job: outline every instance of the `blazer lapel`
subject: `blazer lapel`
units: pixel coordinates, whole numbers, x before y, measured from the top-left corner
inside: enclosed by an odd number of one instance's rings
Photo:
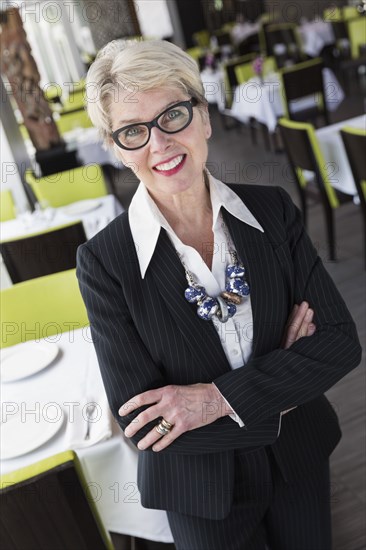
[[[199,318],[196,312],[196,305],[188,303],[184,296],[184,292],[188,285],[184,269],[174,248],[165,230],[161,230],[155,251],[146,274],[152,277],[166,305],[186,340],[188,345],[198,360],[197,368],[203,368],[210,380],[231,369],[224,352],[218,335],[212,322],[208,322]]]

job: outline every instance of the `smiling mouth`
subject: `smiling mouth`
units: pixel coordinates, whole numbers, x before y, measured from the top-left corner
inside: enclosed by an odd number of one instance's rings
[[[160,172],[169,172],[173,171],[180,166],[183,162],[186,156],[187,155],[179,155],[168,162],[159,164],[153,167],[154,170]]]

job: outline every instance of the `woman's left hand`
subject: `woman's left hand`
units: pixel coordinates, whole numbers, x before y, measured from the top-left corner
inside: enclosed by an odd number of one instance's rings
[[[233,413],[215,386],[211,384],[198,383],[198,384],[184,386],[170,385],[138,394],[119,409],[119,416],[125,416],[143,406],[150,405],[147,409],[140,413],[127,427],[124,432],[127,437],[132,437],[144,426],[155,419],[158,425],[158,420],[161,416],[168,422],[174,425],[171,431],[162,437],[154,427],[138,444],[138,448],[143,450],[152,446],[154,451],[160,451],[168,446],[183,433],[209,424],[224,416]]]

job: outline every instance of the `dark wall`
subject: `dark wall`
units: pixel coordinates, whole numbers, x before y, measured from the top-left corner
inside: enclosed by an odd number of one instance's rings
[[[237,14],[242,14],[245,20],[253,22],[257,20],[260,15],[265,11],[264,6],[264,0],[236,0],[235,7]]]
[[[176,4],[187,48],[191,47],[195,45],[192,40],[192,34],[207,27],[203,11],[200,0],[176,0]]]

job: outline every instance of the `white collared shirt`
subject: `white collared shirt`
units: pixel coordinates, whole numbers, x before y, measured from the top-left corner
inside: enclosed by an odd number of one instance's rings
[[[235,250],[232,240],[228,244],[219,210],[224,207],[229,213],[245,223],[262,232],[264,230],[242,201],[230,188],[207,172],[213,216],[212,228],[214,236],[214,247],[211,271],[197,250],[190,246],[184,244],[175,233],[146,189],[145,185],[141,182],[131,202],[129,209],[129,222],[137,253],[142,278],[144,278],[155,249],[161,228],[165,229],[174,246],[188,270],[192,272],[196,282],[204,287],[209,296],[216,297],[225,289],[225,267],[230,261],[229,246]],[[211,319],[218,333],[222,347],[232,369],[240,367],[246,364],[252,352],[253,322],[250,294],[238,305],[236,314],[225,323],[221,323],[216,316]],[[245,423],[235,414],[230,416],[242,427]],[[195,307],[188,302],[186,307]]]

